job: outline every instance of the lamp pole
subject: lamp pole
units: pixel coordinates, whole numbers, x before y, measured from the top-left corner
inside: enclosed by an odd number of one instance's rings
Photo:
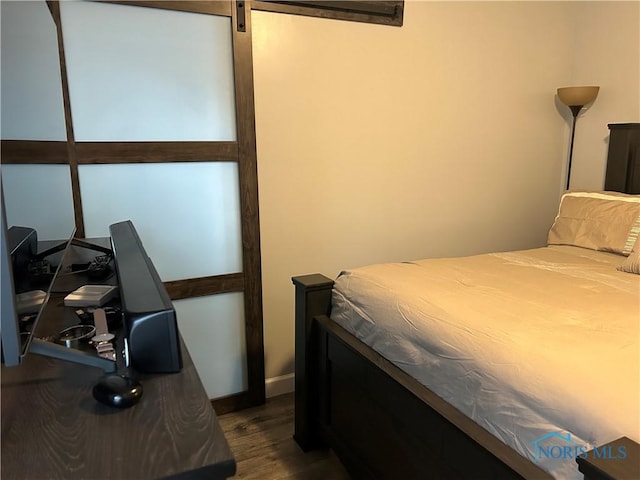
[[[572,160],[574,142],[576,121],[579,113],[583,107],[583,105],[571,105],[569,107],[573,115],[569,155],[567,171],[567,179],[566,190],[569,190]]]

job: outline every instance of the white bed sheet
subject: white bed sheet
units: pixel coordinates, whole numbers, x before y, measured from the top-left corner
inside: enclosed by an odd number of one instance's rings
[[[640,317],[640,276],[616,271],[625,257],[569,246],[552,246],[538,249],[450,259],[430,259],[413,262],[373,265],[343,272],[335,281],[331,318],[507,444],[558,478],[582,479],[574,458],[536,458],[536,440],[550,432],[571,433],[571,445],[584,448],[603,444],[625,435],[640,442],[640,355],[638,345]]]

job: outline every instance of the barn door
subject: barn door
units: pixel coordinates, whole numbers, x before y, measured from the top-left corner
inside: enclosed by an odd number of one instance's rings
[[[86,238],[108,236],[108,225],[126,219],[132,220],[176,307],[180,330],[208,394],[219,412],[264,402],[264,377],[258,207],[250,27],[250,16],[244,14],[244,2],[196,1],[146,1],[104,2],[77,1],[73,2],[47,2],[57,28],[66,128],[67,165],[77,232]]]

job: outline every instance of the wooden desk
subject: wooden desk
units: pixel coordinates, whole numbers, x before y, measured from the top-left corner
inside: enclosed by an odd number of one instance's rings
[[[6,479],[148,479],[161,477],[223,479],[235,475],[235,461],[185,345],[182,342],[183,368],[179,373],[160,375],[137,375],[143,386],[143,396],[138,404],[128,409],[120,410],[99,403],[92,397],[92,388],[103,374],[101,369],[32,354],[27,355],[22,365],[9,368],[2,366],[1,417],[1,474]],[[38,337],[78,322],[72,309],[62,306],[63,293],[49,303],[44,316],[36,330]]]
[[[144,390],[140,403],[128,409],[120,410],[97,403],[92,396],[92,387],[102,374],[99,369],[34,355],[27,356],[23,365],[11,368],[2,367],[2,414],[1,471],[4,479],[141,479],[166,477],[223,479],[235,474],[235,461],[187,350],[183,344],[184,369],[177,374],[139,376]]]

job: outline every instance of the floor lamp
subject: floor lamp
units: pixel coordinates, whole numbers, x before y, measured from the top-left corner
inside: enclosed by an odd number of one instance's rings
[[[566,189],[569,189],[575,131],[576,121],[578,114],[585,105],[594,101],[598,94],[600,86],[575,86],[573,87],[562,87],[557,89],[557,94],[561,102],[568,106],[571,110],[573,116],[569,154],[567,172],[567,180]]]

